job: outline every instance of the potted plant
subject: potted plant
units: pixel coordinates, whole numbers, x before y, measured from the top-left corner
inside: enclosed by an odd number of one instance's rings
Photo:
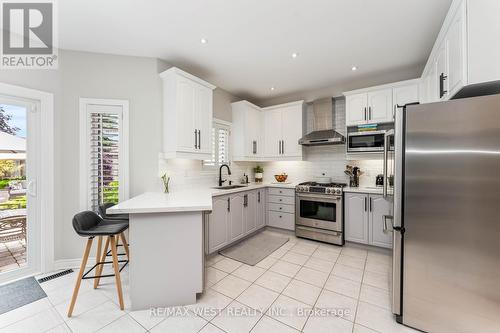
[[[263,180],[263,173],[264,171],[262,167],[258,165],[252,170],[254,170],[255,178],[255,182],[262,182]]]

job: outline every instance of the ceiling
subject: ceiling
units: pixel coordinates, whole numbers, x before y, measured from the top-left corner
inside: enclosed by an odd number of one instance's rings
[[[235,95],[252,100],[263,100],[298,92],[311,91],[361,77],[412,66],[424,65],[452,0],[252,0],[151,0],[143,1],[121,0],[59,0],[59,43],[61,48],[66,49],[116,54],[156,57],[195,74]],[[358,71],[351,71],[352,66],[358,66]],[[299,55],[295,58],[291,57],[294,52]],[[208,43],[200,43],[203,37]]]

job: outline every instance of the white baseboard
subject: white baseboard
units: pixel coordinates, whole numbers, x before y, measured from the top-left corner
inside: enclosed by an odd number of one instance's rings
[[[74,259],[60,259],[55,261],[54,266],[54,270],[59,270],[63,269],[76,268],[78,269],[80,267],[82,260],[82,258],[78,258]],[[86,267],[90,267],[94,265],[96,261],[95,257],[89,257],[87,263]]]

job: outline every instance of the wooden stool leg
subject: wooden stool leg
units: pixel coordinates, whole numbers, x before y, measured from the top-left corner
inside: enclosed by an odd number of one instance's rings
[[[125,237],[124,233],[122,233],[124,232],[120,233],[120,237],[127,256],[127,259],[130,260],[129,249],[128,244]]]
[[[68,312],[68,317],[71,317],[77,297],[82,279],[86,266],[91,247],[92,246],[93,238],[88,238],[87,242],[82,260],[78,276],[75,287],[73,293],[70,305]]]
[[[110,242],[113,260],[113,264],[117,289],[119,301],[120,309],[124,310],[123,298],[121,281],[119,269],[117,253],[115,236],[109,236],[110,238]]]
[[[106,241],[105,243],[104,250],[101,255],[99,259],[100,259],[100,262],[104,262],[106,260],[106,256],[109,246],[109,237],[106,237]],[[100,265],[96,268],[96,272],[95,274],[96,276],[100,276],[102,273],[104,265]],[[100,281],[100,278],[95,278],[94,281],[94,288],[95,290],[98,286]]]
[[[101,257],[102,245],[102,236],[97,236],[97,249],[95,258],[96,262],[96,264],[98,263]],[[97,272],[97,267],[99,266],[96,266],[96,270]]]

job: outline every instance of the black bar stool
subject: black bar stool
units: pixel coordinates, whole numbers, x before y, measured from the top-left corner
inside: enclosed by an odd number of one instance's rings
[[[78,294],[82,279],[98,279],[102,277],[106,277],[115,276],[120,307],[122,311],[124,308],[120,272],[128,263],[128,260],[118,260],[116,241],[116,237],[122,234],[128,227],[128,221],[115,221],[111,223],[102,219],[102,218],[92,211],[84,211],[75,215],[72,222],[74,229],[78,235],[88,238],[84,252],[81,265],[68,312],[68,317],[71,317]],[[110,245],[113,260],[109,262],[104,261],[106,252],[104,252],[101,258],[102,260],[98,262],[84,274],[84,272],[94,237],[107,237],[106,243]],[[114,274],[104,275],[101,276],[103,264],[113,264]],[[96,271],[96,275],[92,276],[87,276],[95,267],[99,267]],[[119,263],[125,263],[120,269]]]
[[[113,224],[114,223],[127,223],[128,226],[129,218],[129,214],[107,214],[106,211],[109,208],[115,205],[114,203],[106,203],[99,205],[98,210],[99,214],[103,220],[103,223]],[[102,248],[102,237],[99,235],[96,256],[96,264],[99,262],[104,262],[107,256],[111,256],[109,248],[109,238],[107,238],[105,244],[103,253],[101,252]],[[123,246],[128,260],[130,261],[129,246],[124,233],[120,233],[119,237],[124,244],[120,245],[117,238],[116,247]],[[103,265],[99,265],[96,270],[96,275],[102,275]],[[100,278],[96,278],[94,281],[94,289],[96,289],[100,282]],[[118,253],[119,256],[123,255],[123,253]]]

